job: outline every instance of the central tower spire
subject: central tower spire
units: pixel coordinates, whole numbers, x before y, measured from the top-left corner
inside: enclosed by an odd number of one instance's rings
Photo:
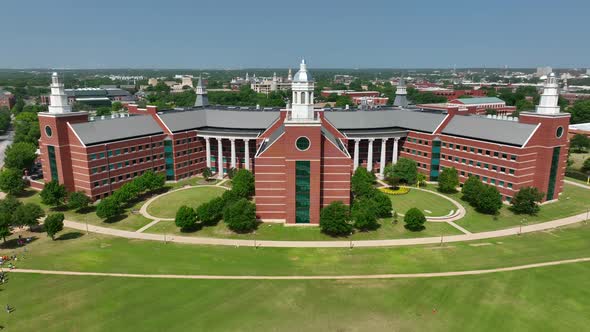
[[[544,87],[543,92],[540,98],[539,104],[536,108],[536,112],[542,114],[557,114],[560,112],[560,108],[558,104],[559,93],[559,89],[558,85],[557,80],[554,73],[552,71],[547,77]]]
[[[311,75],[308,71],[305,59],[302,59],[299,71],[294,75],[292,83],[292,105],[291,116],[292,120],[310,120],[314,119],[314,111],[313,107],[314,103],[314,81]]]

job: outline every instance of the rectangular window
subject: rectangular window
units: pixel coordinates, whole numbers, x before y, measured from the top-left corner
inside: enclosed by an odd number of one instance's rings
[[[90,156],[90,160],[95,160],[96,158],[96,154],[91,154]]]
[[[509,169],[509,174],[514,175],[515,171],[514,169]]]
[[[101,159],[105,158],[105,154],[103,153],[99,153],[99,158]]]
[[[516,161],[517,160],[517,156],[515,155],[511,155],[511,159],[512,161]]]
[[[107,154],[109,157],[113,156],[113,151],[112,150],[108,150],[107,153]]]
[[[309,223],[310,221],[310,161],[296,161],[296,178],[295,185],[296,195],[295,199],[296,215],[296,223]]]

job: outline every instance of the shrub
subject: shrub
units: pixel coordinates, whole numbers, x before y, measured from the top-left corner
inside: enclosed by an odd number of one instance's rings
[[[68,194],[64,185],[60,185],[56,180],[46,183],[43,189],[40,194],[43,203],[52,206],[59,206],[63,204]]]
[[[410,208],[406,213],[404,217],[405,226],[408,230],[415,231],[419,231],[425,229],[424,225],[426,221],[426,217],[424,215],[419,209],[415,208]]]
[[[231,205],[232,204],[239,200],[241,197],[233,190],[226,190],[222,195],[221,197],[223,200],[225,206]]]
[[[586,182],[588,179],[588,175],[582,172],[569,168],[567,168],[565,172],[565,175],[572,178]]]
[[[113,218],[121,213],[122,209],[120,203],[115,199],[111,196],[101,200],[96,209],[96,213],[99,218],[105,219],[109,219]]]
[[[440,174],[438,180],[438,190],[444,193],[452,193],[456,192],[456,189],[459,185],[459,178],[457,170],[453,167],[449,168],[444,168]]]
[[[584,162],[582,168],[581,166],[581,170],[584,172],[586,172],[590,171],[590,158],[587,158]]]
[[[196,214],[194,210],[190,207],[183,205],[177,211],[175,218],[175,222],[176,226],[180,227],[181,231],[186,231],[190,230],[194,228],[196,224]]]
[[[197,219],[201,221],[205,225],[214,225],[222,219],[225,202],[221,197],[217,197],[208,202],[201,204],[196,210]]]
[[[377,218],[375,206],[375,202],[366,198],[362,198],[355,201],[352,210],[351,214],[353,222],[354,227],[360,230],[365,231],[377,229],[379,225]]]
[[[69,195],[67,204],[69,209],[80,210],[87,208],[91,201],[91,200],[83,191],[79,191],[77,192],[73,192]]]
[[[411,159],[407,158],[400,158],[396,164],[393,167],[392,173],[387,177],[391,176],[398,177],[401,182],[408,184],[415,184],[417,180],[417,165],[415,161]]]
[[[47,234],[53,240],[55,240],[54,235],[63,230],[64,213],[56,213],[48,215],[44,222],[44,227]]]
[[[204,179],[208,181],[212,176],[213,175],[211,169],[209,167],[205,167],[202,172],[202,175]]]
[[[379,192],[380,191],[388,195],[404,195],[408,193],[411,189],[408,187],[400,187],[397,189],[383,188],[379,188]]]
[[[32,203],[26,203],[26,204],[18,206],[14,212],[12,217],[13,219],[13,224],[18,225],[23,225],[27,226],[32,227],[38,224],[38,219],[46,215],[43,210],[39,205]]]
[[[538,204],[543,198],[544,194],[535,187],[522,187],[511,200],[511,210],[518,214],[526,214],[533,215],[539,212],[540,208]]]
[[[248,170],[244,169],[240,169],[233,175],[232,184],[232,190],[240,197],[244,198],[248,198],[254,195],[255,189],[255,183],[253,174]]]
[[[373,205],[374,211],[377,218],[386,218],[391,216],[392,207],[392,203],[388,196],[384,193],[376,190],[374,194],[371,198],[374,204]]]
[[[233,179],[233,178],[238,170],[234,167],[228,169],[226,175],[227,173],[227,176],[230,180]]]
[[[353,227],[350,222],[349,208],[340,201],[336,201],[331,203],[325,207],[321,210],[320,219],[320,225],[321,231],[327,234],[335,236],[347,235],[351,233],[353,229]]]
[[[223,216],[225,222],[232,231],[239,233],[246,233],[255,230],[257,226],[256,217],[256,208],[254,204],[250,202],[245,198],[241,198],[241,199],[232,204],[231,204],[224,209]]]
[[[11,195],[15,195],[20,193],[24,190],[26,185],[23,179],[21,170],[12,169],[8,168],[3,170],[0,174],[0,190],[6,193]]]

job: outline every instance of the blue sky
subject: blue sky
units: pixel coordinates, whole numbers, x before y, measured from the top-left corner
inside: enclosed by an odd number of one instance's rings
[[[54,67],[59,68],[245,68],[294,67],[304,55],[311,68],[414,68],[484,66],[532,67],[546,65],[557,67],[590,67],[590,0],[524,0],[458,1],[454,0],[358,1],[301,1],[168,0],[164,1],[112,0],[21,0],[3,1],[0,25],[4,41],[0,47],[0,68]]]

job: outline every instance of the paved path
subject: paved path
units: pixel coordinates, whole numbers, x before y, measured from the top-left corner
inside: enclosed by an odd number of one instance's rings
[[[273,247],[325,248],[330,247],[379,247],[433,244],[469,241],[487,239],[540,231],[548,230],[581,222],[586,220],[586,213],[547,222],[499,230],[467,234],[420,238],[377,240],[337,241],[287,241],[228,239],[224,238],[195,237],[165,234],[141,233],[92,225],[88,225],[88,231],[96,233],[127,238],[190,244],[211,245],[240,246]],[[64,226],[69,228],[86,231],[86,223],[64,220]]]
[[[565,179],[564,182],[568,184],[573,185],[587,189],[590,189],[590,186],[573,181]]]
[[[156,219],[144,226],[137,230],[136,231],[136,232],[141,233],[143,232],[154,225],[161,221],[161,219]]]
[[[135,278],[168,279],[193,279],[216,280],[330,280],[353,279],[387,279],[420,278],[449,277],[459,276],[476,275],[523,270],[551,266],[576,263],[585,262],[590,262],[590,257],[555,261],[531,264],[510,267],[491,269],[443,272],[421,273],[391,274],[357,275],[336,275],[332,276],[328,275],[310,276],[264,276],[248,275],[244,276],[206,275],[189,275],[167,274],[138,274],[116,273],[86,272],[45,270],[25,269],[17,269],[11,270],[8,272],[54,275],[88,276]]]
[[[457,229],[465,234],[472,234],[471,232],[455,223],[452,221],[447,221],[447,223]]]

